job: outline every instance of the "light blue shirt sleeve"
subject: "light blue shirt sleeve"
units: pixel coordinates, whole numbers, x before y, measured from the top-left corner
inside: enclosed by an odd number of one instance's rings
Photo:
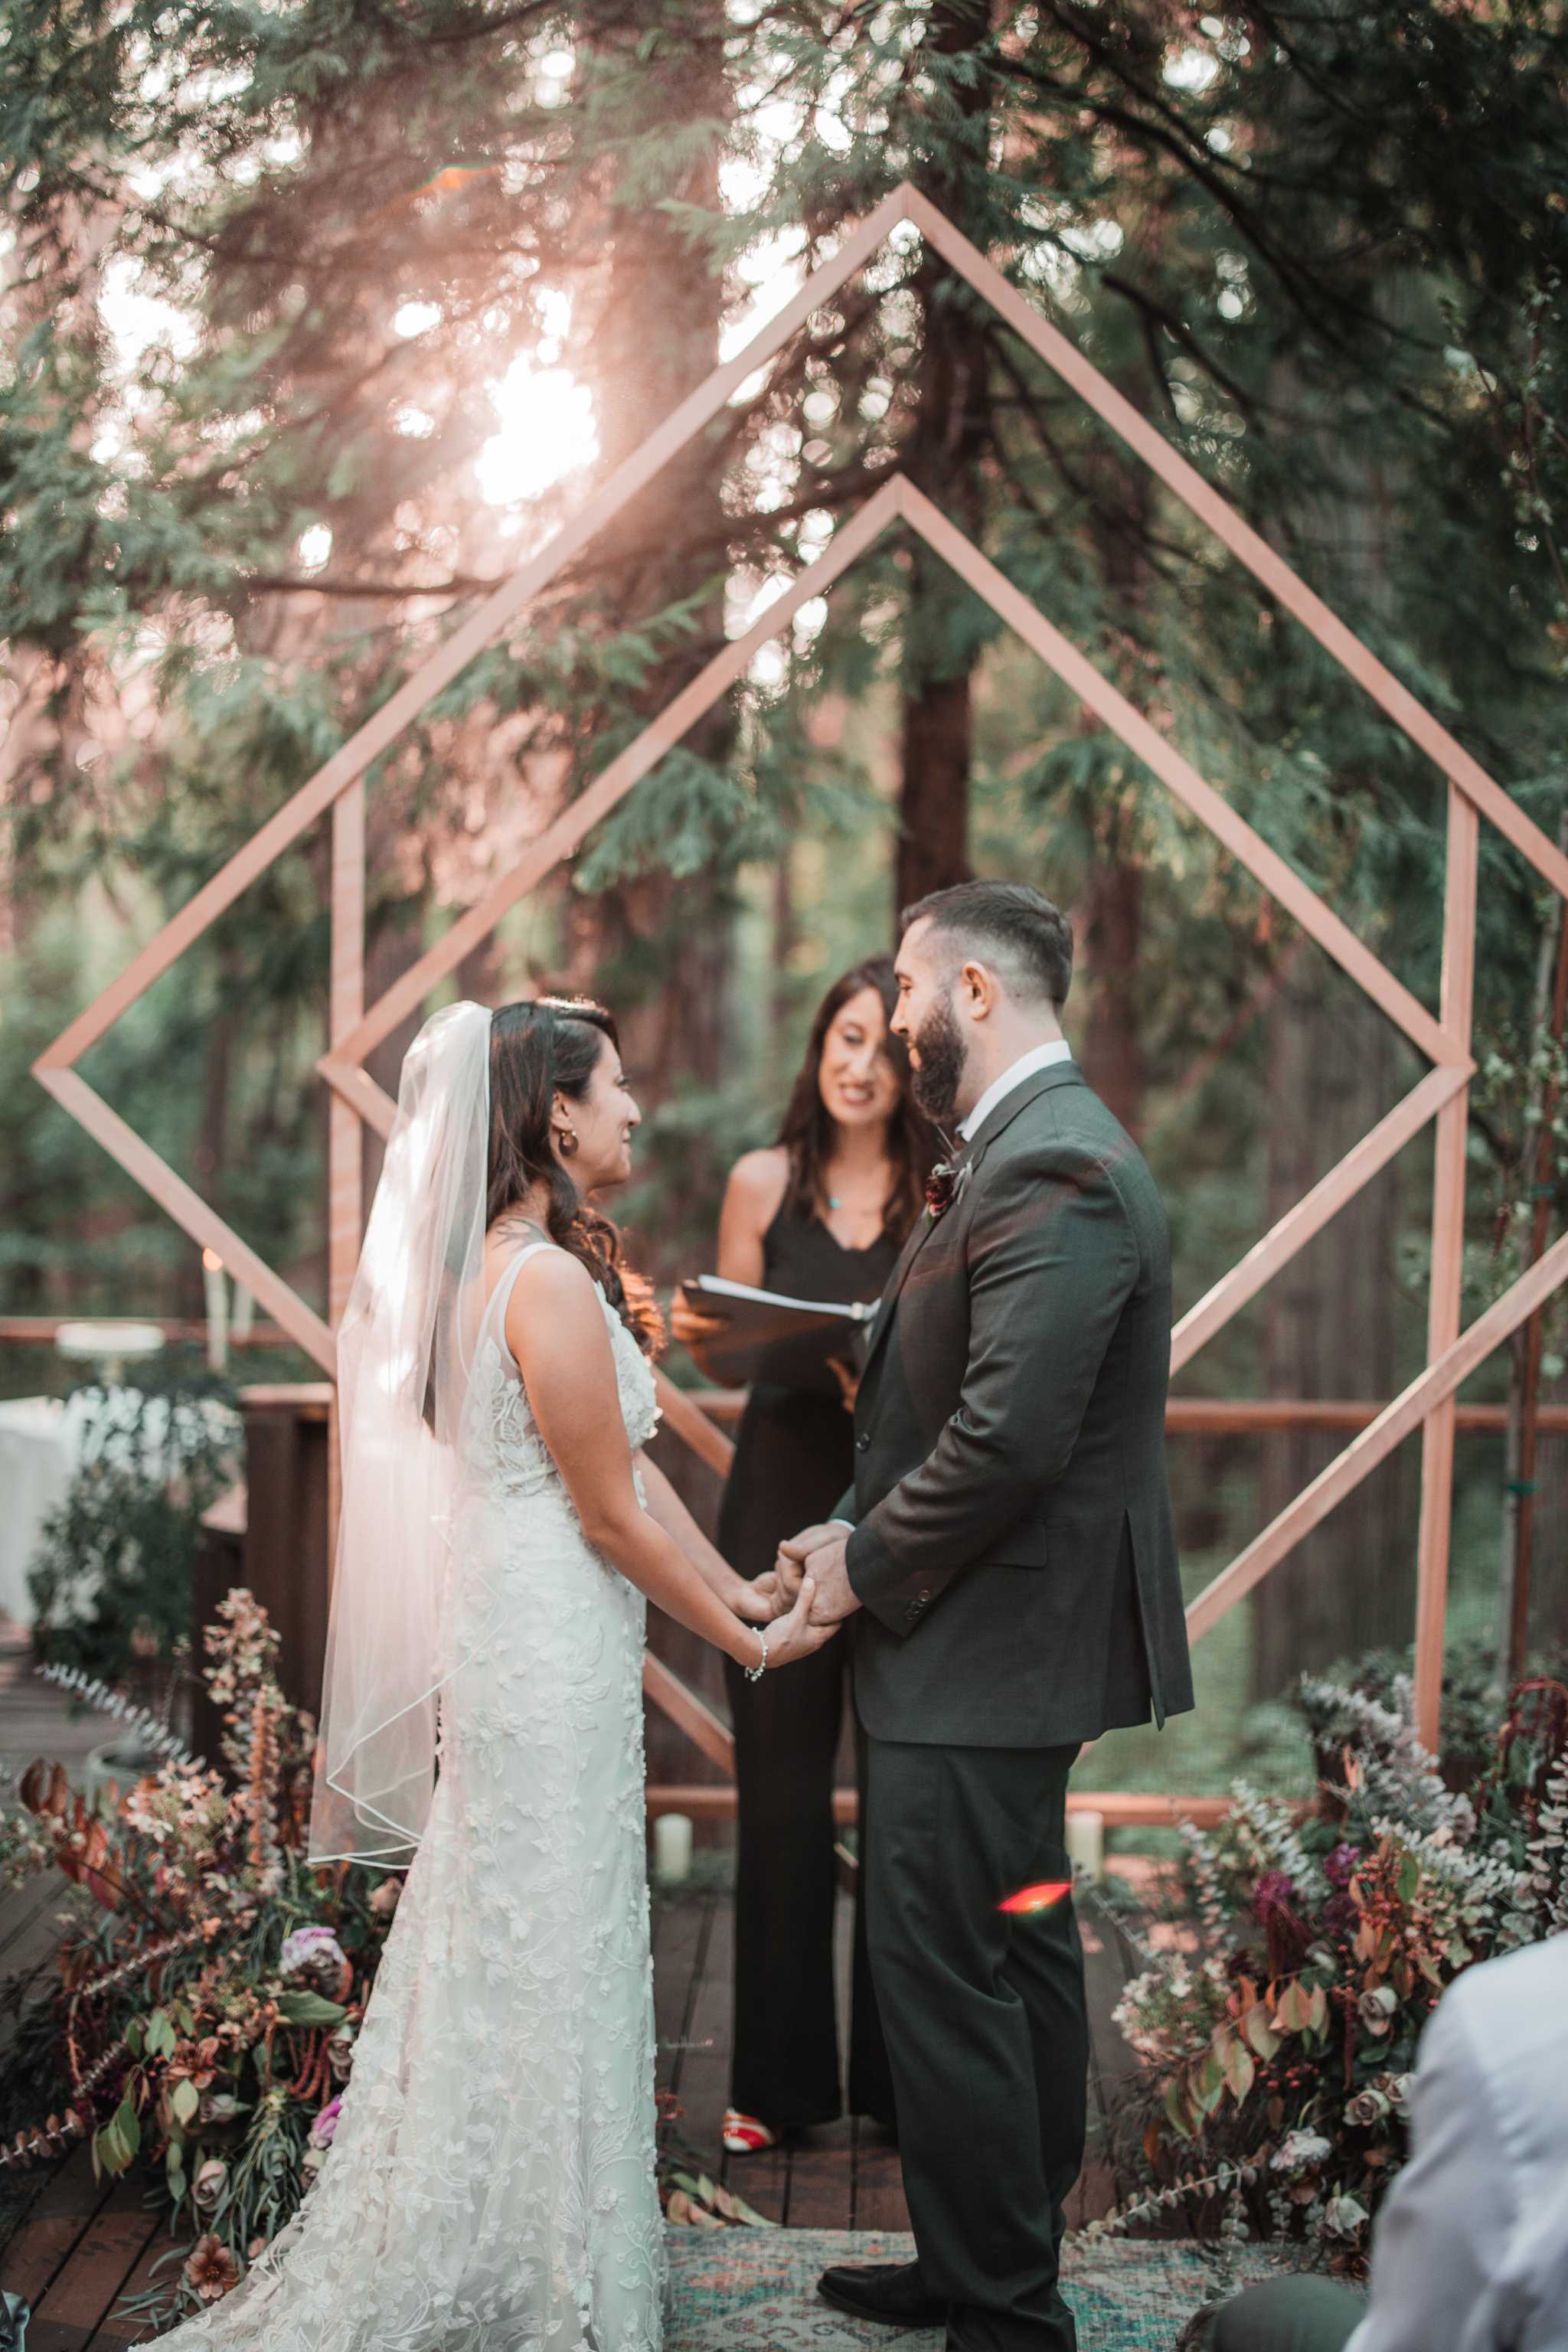
[[[1394,2185],[1379,2214],[1373,2239],[1369,2310],[1344,2347],[1347,2352],[1504,2352],[1518,2342],[1507,2251],[1518,2225],[1517,2188],[1496,2108],[1497,2092],[1472,2029],[1470,1987],[1463,1979],[1446,1995],[1426,2027],[1419,2051],[1412,2117],[1414,2157]]]

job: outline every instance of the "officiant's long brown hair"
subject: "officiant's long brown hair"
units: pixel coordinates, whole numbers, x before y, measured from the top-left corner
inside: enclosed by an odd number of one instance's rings
[[[778,1138],[789,1156],[789,1177],[780,1213],[786,1216],[819,1214],[826,1209],[826,1172],[837,1125],[820,1097],[819,1074],[827,1032],[843,1005],[868,988],[874,989],[882,1002],[885,1021],[889,1024],[899,998],[892,958],[885,954],[868,958],[845,972],[828,990],[815,1016],[805,1054],[793,1086]],[[887,1145],[891,1177],[884,1212],[884,1232],[901,1244],[921,1210],[926,1177],[936,1156],[937,1138],[912,1099],[910,1066],[904,1044],[888,1026],[881,1048],[898,1080],[899,1097],[888,1124]]]

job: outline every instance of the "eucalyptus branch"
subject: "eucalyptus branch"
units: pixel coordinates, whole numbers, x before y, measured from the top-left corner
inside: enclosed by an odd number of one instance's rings
[[[205,1759],[191,1751],[152,1711],[79,1667],[50,1664],[34,1669],[39,1678],[85,1701],[93,1709],[117,1717],[139,1733],[145,1744],[169,1760],[193,1769],[206,1769]]]

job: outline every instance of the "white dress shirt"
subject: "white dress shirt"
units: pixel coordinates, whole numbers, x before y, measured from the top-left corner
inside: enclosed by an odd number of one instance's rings
[[[1568,1933],[1463,1972],[1444,1994],[1422,2034],[1413,2101],[1411,2160],[1394,2184],[1374,2226],[1368,2314],[1352,2333],[1344,2352],[1561,2352],[1568,2344]]]
[[[1021,1055],[987,1087],[971,1111],[959,1124],[957,1133],[964,1141],[971,1139],[994,1108],[1014,1090],[1039,1070],[1072,1058],[1070,1045],[1063,1038],[1037,1045]]]

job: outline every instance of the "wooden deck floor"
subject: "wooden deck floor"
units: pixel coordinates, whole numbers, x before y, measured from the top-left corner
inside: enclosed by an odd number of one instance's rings
[[[796,2146],[739,2158],[727,2155],[721,2145],[721,2119],[728,2095],[731,2006],[732,1909],[727,1895],[709,1894],[655,1908],[654,1947],[659,2088],[674,2095],[681,2111],[674,2128],[705,2158],[709,2171],[769,2218],[787,2225],[886,2231],[910,2227],[896,2147],[875,2124],[855,2117],[816,2130]],[[1110,2012],[1135,1962],[1115,1931],[1085,1916],[1082,1925],[1093,2041],[1089,2085],[1089,2137],[1083,2176],[1069,2205],[1068,2226],[1077,2227],[1110,2208],[1120,2193],[1108,2151],[1109,2103],[1116,2078],[1130,2064],[1130,2054],[1110,2022]],[[851,1907],[841,1896],[837,1918],[837,1956],[840,2017],[847,2013]]]
[[[732,1908],[727,1894],[710,1892],[656,1908],[654,1944],[659,2085],[680,2105],[675,2128],[706,2158],[708,2168],[770,2219],[790,2226],[888,2231],[909,2227],[897,2150],[876,2126],[852,2119],[815,2132],[801,2145],[744,2158],[725,2157],[720,2126],[728,2091]],[[95,2183],[87,2148],[79,2147],[52,2170],[29,2176],[30,2198],[0,2252],[0,2285],[32,2304],[26,2352],[117,2352],[146,2334],[113,2315],[121,2298],[168,2279],[171,2263],[154,2280],[152,2267],[177,2243],[163,2225],[138,2179]],[[1086,1936],[1095,2032],[1090,2109],[1097,2137],[1103,2123],[1107,2065],[1119,2061],[1108,2011],[1125,1974],[1118,1957],[1091,1928]],[[18,1950],[38,1942],[42,1905],[14,1900],[0,1920],[0,1978],[11,1973]],[[1092,2137],[1089,2159],[1068,2218],[1075,2227],[1111,2202],[1115,2187],[1102,2150]],[[847,1972],[849,1911],[844,1901],[839,1918],[841,1969]],[[4,2116],[12,2127],[32,2118]]]
[[[812,2134],[800,2145],[749,2158],[726,2158],[720,2133],[729,2081],[731,1999],[732,1911],[728,1893],[710,1888],[654,1906],[654,1945],[658,2085],[679,2105],[673,2127],[714,2173],[771,2219],[786,2225],[887,2231],[909,2227],[897,2149],[876,2126],[851,2119]],[[114,2315],[121,2299],[168,2280],[170,2263],[153,2279],[153,2267],[190,2236],[171,2237],[140,2179],[95,2183],[88,2149],[79,2146],[60,2163],[19,2173],[0,2172],[0,2284],[33,2305],[26,2352],[112,2352],[144,2339],[147,2330]],[[1068,2217],[1074,2227],[1106,2209],[1119,2192],[1105,2148],[1105,2119],[1110,2085],[1129,2059],[1109,2019],[1132,1958],[1114,1929],[1086,1917],[1084,1930],[1093,2040],[1089,2154]],[[64,1699],[29,1678],[15,1643],[0,1647],[1,1784],[40,1751],[70,1763],[105,1734],[101,1719],[66,1720]],[[83,1898],[58,1877],[0,1900],[0,1981],[49,1960],[60,1909]],[[847,2005],[851,1913],[847,1896],[839,1902],[837,1952],[841,2015]],[[0,2017],[0,2137],[41,2118],[12,2112],[5,2084],[5,2020]]]

